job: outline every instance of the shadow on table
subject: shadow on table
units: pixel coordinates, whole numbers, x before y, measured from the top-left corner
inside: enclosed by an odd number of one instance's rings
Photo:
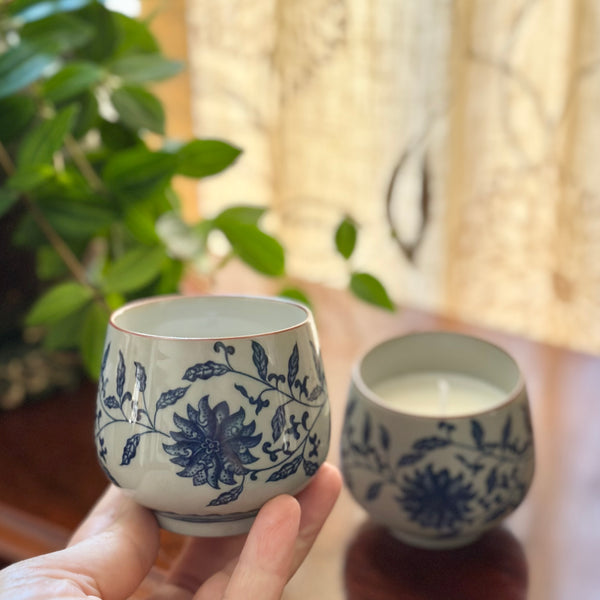
[[[384,527],[368,522],[361,528],[349,547],[346,556],[344,575],[348,600],[482,600],[525,600],[527,596],[528,578],[528,569],[525,555],[520,543],[509,531],[503,528],[497,528],[487,533],[471,545],[453,550],[437,551],[413,548],[394,538]]]

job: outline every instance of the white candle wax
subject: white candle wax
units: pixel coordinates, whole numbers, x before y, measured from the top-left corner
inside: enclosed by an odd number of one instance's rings
[[[415,415],[444,417],[468,415],[491,409],[501,404],[506,398],[506,393],[500,389],[485,381],[458,373],[432,371],[428,372],[396,375],[381,381],[372,386],[372,391],[384,401],[400,411]]]

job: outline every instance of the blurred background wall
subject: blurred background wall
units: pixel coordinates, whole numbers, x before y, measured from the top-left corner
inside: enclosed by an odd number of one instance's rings
[[[327,0],[176,0],[166,12],[180,11],[179,24],[185,28],[188,72],[190,124],[197,136],[227,139],[245,150],[237,165],[220,176],[202,181],[189,209],[208,215],[229,204],[254,203],[271,207],[271,226],[287,246],[288,270],[292,275],[341,286],[347,271],[333,245],[334,226],[347,214],[361,226],[354,266],[378,275],[397,302],[426,308],[585,351],[600,352],[600,172],[596,165],[600,149],[600,6],[595,0]],[[163,36],[165,51],[185,37]],[[183,97],[168,93],[166,103],[182,104]]]

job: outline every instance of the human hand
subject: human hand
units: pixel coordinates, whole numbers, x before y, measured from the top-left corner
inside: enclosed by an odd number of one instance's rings
[[[284,495],[272,499],[261,508],[249,533],[244,535],[220,538],[190,538],[165,580],[151,595],[151,600],[213,600],[222,599],[271,600],[279,599],[287,582],[304,560],[337,499],[341,486],[341,478],[337,468],[324,463],[306,488],[295,497]],[[159,528],[151,512],[124,496],[118,488],[111,486],[75,533],[66,549],[13,564],[0,572],[0,600],[125,600],[137,589],[154,563],[159,549]]]

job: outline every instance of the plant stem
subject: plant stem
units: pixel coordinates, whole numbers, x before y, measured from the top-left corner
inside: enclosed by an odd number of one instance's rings
[[[10,176],[15,172],[15,168],[11,158],[9,154],[4,145],[0,141],[0,164],[6,173],[6,174]]]
[[[20,194],[21,199],[32,216],[35,222],[59,256],[73,276],[77,281],[88,288],[92,288],[98,300],[109,310],[104,299],[88,281],[85,269],[76,256],[60,236],[33,200],[29,198],[26,194]],[[4,145],[0,141],[0,164],[9,176],[13,174],[16,170],[15,166],[11,158]]]
[[[21,197],[36,223],[77,281],[88,287],[91,286],[87,280],[85,269],[72,251],[48,221],[45,216],[35,203],[24,194]]]
[[[64,138],[65,146],[75,163],[92,189],[95,191],[99,191],[105,189],[102,181],[98,176],[82,150],[81,147],[71,134],[69,134]]]

